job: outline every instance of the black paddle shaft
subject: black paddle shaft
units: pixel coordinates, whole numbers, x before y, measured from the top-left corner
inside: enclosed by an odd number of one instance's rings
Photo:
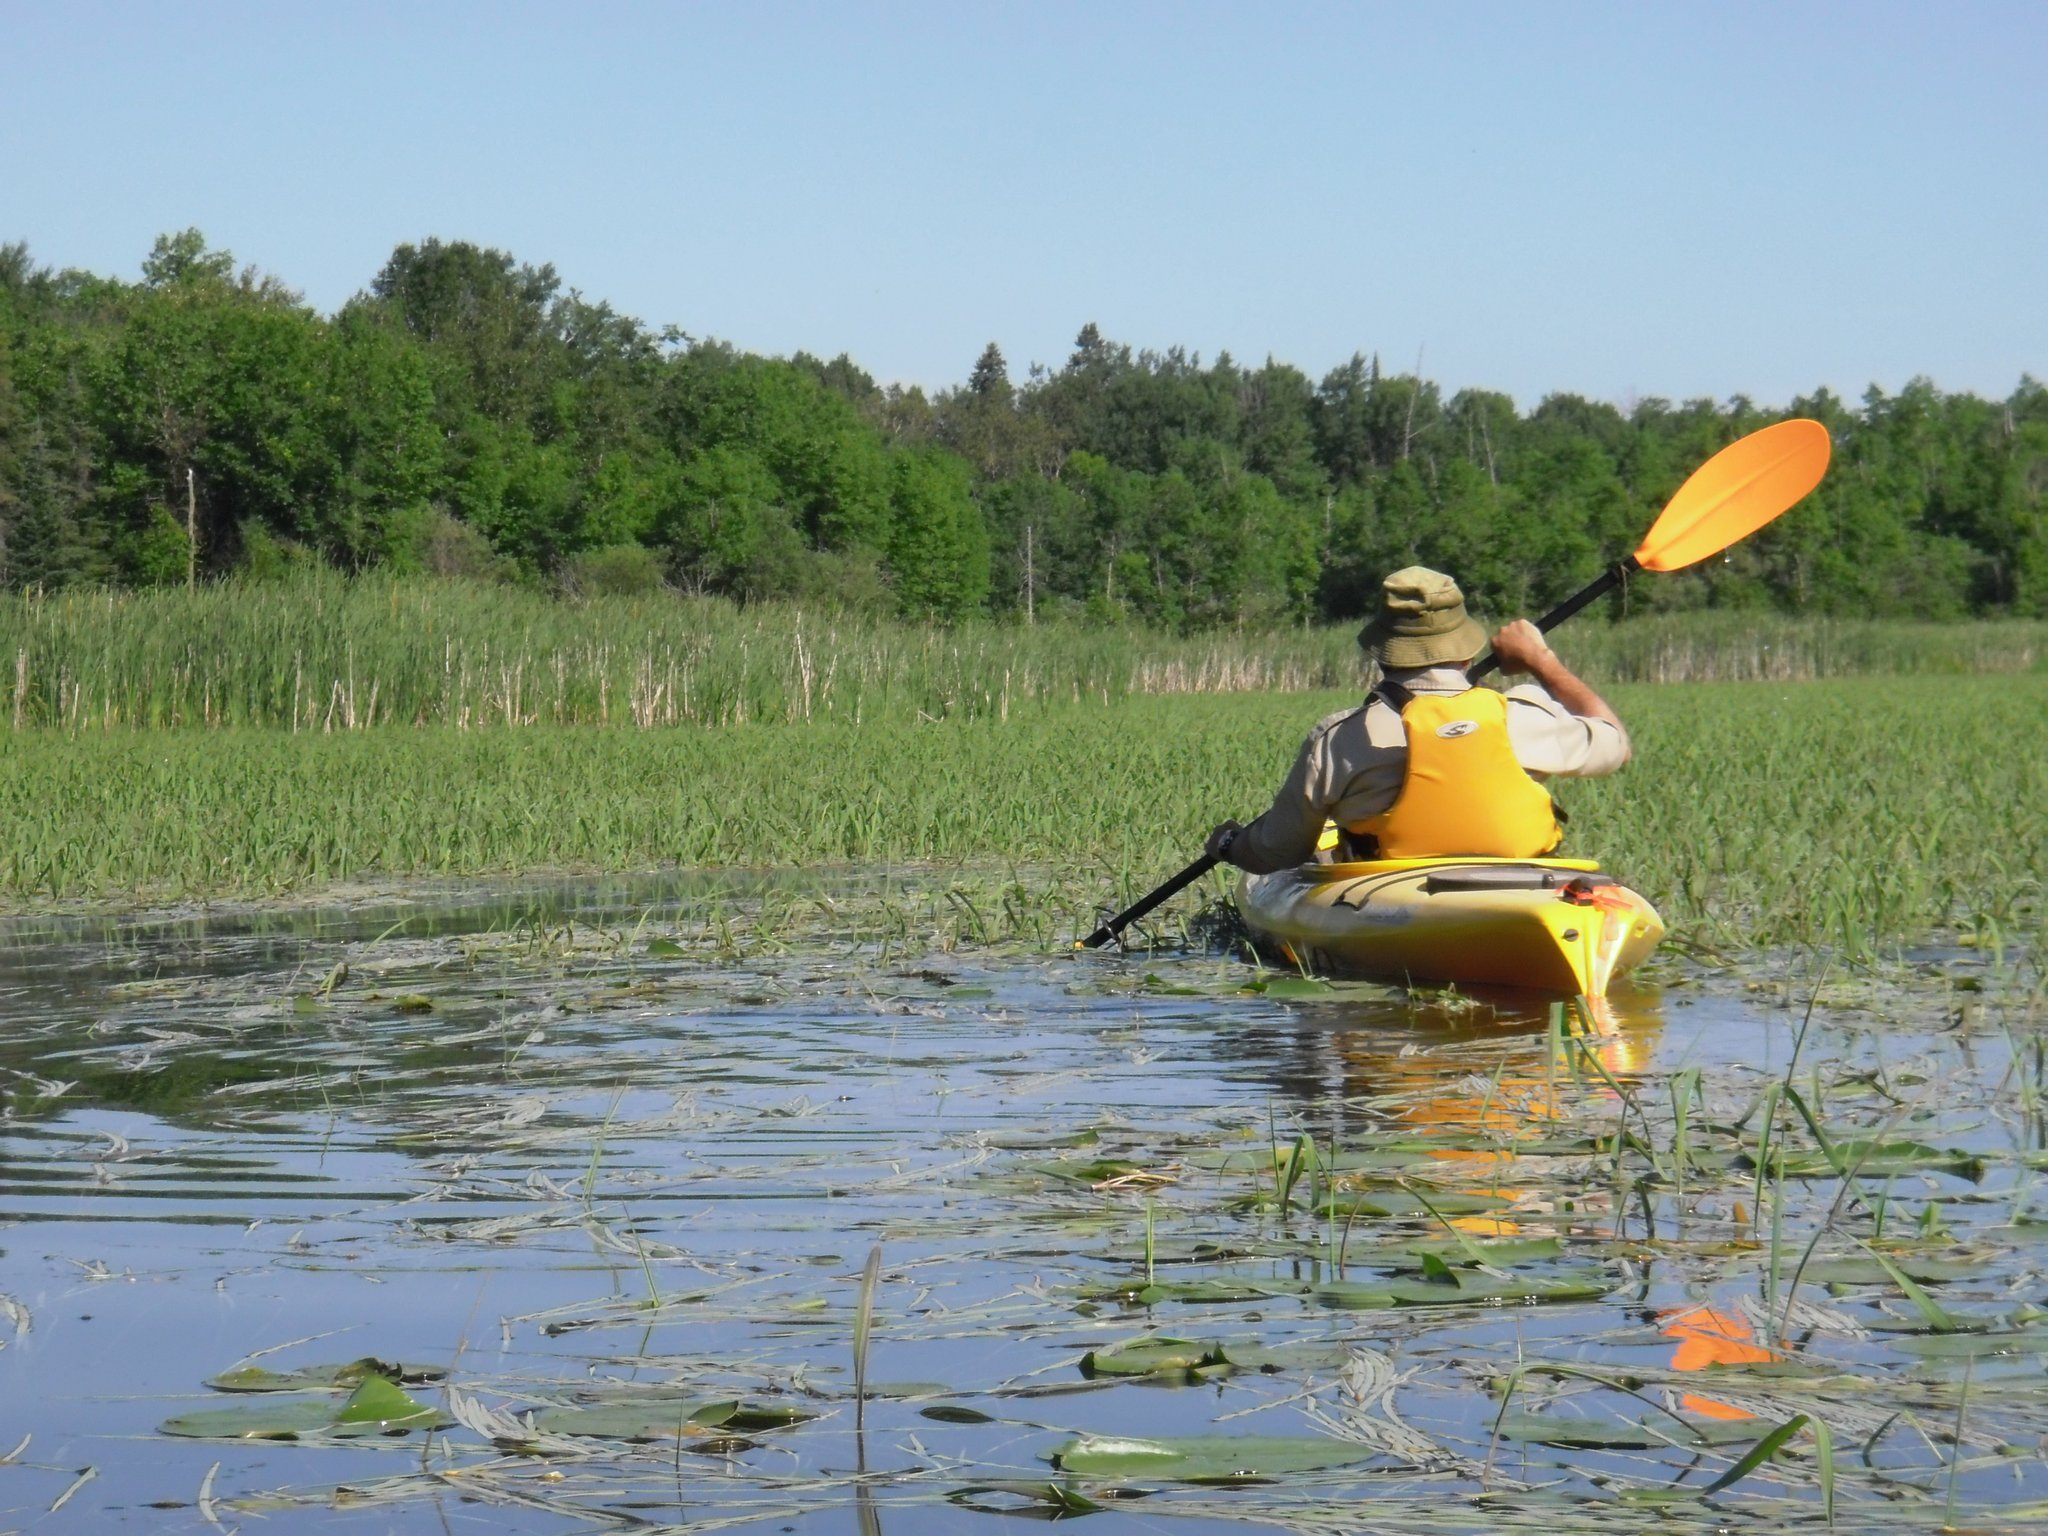
[[[1616,588],[1641,567],[1635,556],[1631,555],[1618,562],[1580,591],[1536,621],[1537,630],[1547,633],[1600,597]],[[1498,657],[1490,651],[1468,669],[1468,677],[1475,681],[1499,667]]]
[[[1219,861],[1216,857],[1205,854],[1129,908],[1106,921],[1076,947],[1095,949],[1116,938],[1129,925],[1145,916],[1212,869]]]

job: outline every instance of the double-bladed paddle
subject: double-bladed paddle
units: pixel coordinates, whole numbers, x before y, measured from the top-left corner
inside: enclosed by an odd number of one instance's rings
[[[1813,489],[1825,473],[1832,449],[1829,433],[1819,421],[1794,418],[1751,433],[1718,452],[1692,474],[1672,498],[1635,551],[1535,622],[1539,631],[1548,632],[1638,571],[1665,572],[1679,570],[1724,550],[1785,512]],[[1220,861],[1207,853],[1077,943],[1076,948],[1098,948],[1211,870]],[[1499,660],[1490,652],[1468,669],[1474,681],[1496,668]]]

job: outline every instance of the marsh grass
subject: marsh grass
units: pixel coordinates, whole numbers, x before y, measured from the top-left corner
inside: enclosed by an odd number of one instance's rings
[[[310,571],[282,582],[149,591],[0,595],[0,720],[16,728],[127,729],[261,727],[320,733],[391,725],[656,727],[774,722],[1008,718],[1063,704],[1112,704],[1129,696],[1352,688],[1360,669],[1352,626],[1179,637],[1130,629],[975,624],[945,629],[769,604],[740,608],[720,599],[652,595],[568,601],[513,587]],[[1602,682],[1778,681],[1863,675],[2021,673],[2048,666],[2048,622],[1995,619],[1943,625],[1703,611],[1600,622],[1582,617],[1559,641],[1583,673]]]
[[[1337,629],[1180,637],[1129,630],[1064,626],[938,628],[768,603],[740,608],[722,599],[661,595],[566,601],[512,587],[312,572],[279,585],[217,585],[193,593],[84,591],[0,598],[0,682],[13,728],[131,729],[259,727],[320,734],[408,724],[477,729],[575,725],[634,728],[804,722],[899,723],[941,718],[1002,719],[1060,705],[1111,703],[1132,695],[1304,690],[1346,685],[1359,672],[1355,643]]]
[[[1113,708],[1066,706],[1029,719],[787,724],[654,731],[413,729],[296,736],[281,731],[0,733],[0,898],[11,904],[260,896],[339,883],[582,869],[626,871],[669,867],[954,868],[954,927],[966,942],[1065,944],[1181,866],[1215,821],[1266,804],[1306,726],[1353,694],[1130,697]],[[1573,816],[1569,848],[1587,850],[1659,905],[1680,947],[1701,954],[1801,943],[1866,963],[1939,929],[1990,952],[2039,953],[2048,911],[2048,676],[1640,687],[1615,691],[1635,739],[1636,759],[1616,778],[1556,785]],[[1133,944],[1231,937],[1231,924],[1201,918],[1192,892],[1130,935]]]

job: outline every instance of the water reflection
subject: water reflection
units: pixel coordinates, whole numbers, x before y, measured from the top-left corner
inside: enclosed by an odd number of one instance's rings
[[[1403,1112],[1416,1124],[1515,1130],[1539,1086],[1565,1074],[1604,1071],[1625,1084],[1651,1071],[1666,1022],[1659,989],[1639,982],[1599,1000],[1562,1005],[1542,996],[1503,991],[1416,998],[1393,992],[1328,1002],[1296,1003],[1282,1024],[1234,1032],[1248,1059],[1265,1064],[1273,1087],[1292,1101],[1360,1103],[1394,1096],[1414,1100]],[[1501,1072],[1490,1091],[1474,1085],[1442,1051],[1471,1045]]]

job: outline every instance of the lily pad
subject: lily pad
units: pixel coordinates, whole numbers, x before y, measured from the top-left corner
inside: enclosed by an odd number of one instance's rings
[[[1499,1431],[1501,1438],[1573,1449],[1653,1449],[1671,1446],[1691,1447],[1745,1443],[1759,1438],[1759,1421],[1645,1415],[1641,1420],[1608,1420],[1545,1412],[1515,1412],[1504,1416]]]
[[[1147,1281],[1139,1279],[1083,1293],[1091,1300],[1119,1300],[1147,1306],[1170,1301],[1215,1304],[1262,1301],[1281,1296],[1299,1295],[1308,1288],[1303,1282],[1251,1278],[1209,1277],[1189,1280],[1169,1281]]]
[[[336,1405],[331,1397],[326,1396],[270,1401],[172,1416],[157,1427],[160,1433],[178,1437],[208,1439],[240,1439],[290,1441],[335,1430]]]
[[[403,1434],[411,1430],[439,1428],[450,1422],[445,1415],[379,1375],[367,1376],[339,1406],[327,1395],[278,1398],[229,1408],[175,1416],[158,1427],[161,1433],[183,1437],[211,1439],[255,1439],[289,1441],[311,1436],[348,1438],[369,1435]]]
[[[921,1416],[936,1422],[958,1424],[982,1424],[996,1422],[994,1416],[980,1410],[957,1404],[942,1403],[928,1406],[919,1410]]]
[[[1315,1289],[1313,1296],[1317,1302],[1327,1307],[1358,1310],[1375,1310],[1390,1309],[1397,1304],[1393,1293],[1383,1284],[1371,1284],[1360,1282],[1341,1281],[1328,1283]]]
[[[1503,1267],[1557,1258],[1563,1251],[1563,1243],[1555,1237],[1494,1239],[1474,1238],[1444,1238],[1346,1251],[1347,1266],[1401,1270],[1427,1269],[1429,1260],[1440,1260],[1455,1266],[1482,1262],[1489,1265]]]
[[[1264,1482],[1289,1473],[1313,1471],[1351,1464],[1370,1458],[1376,1453],[1368,1446],[1332,1439],[1302,1437],[1214,1436],[1144,1438],[1103,1436],[1084,1434],[1061,1443],[1047,1457],[1058,1469],[1087,1476],[1110,1478],[1135,1477],[1210,1484]]]
[[[1583,1271],[1553,1278],[1529,1279],[1496,1276],[1477,1270],[1453,1269],[1437,1260],[1435,1269],[1426,1267],[1424,1279],[1332,1283],[1316,1288],[1314,1298],[1325,1306],[1360,1309],[1396,1306],[1493,1305],[1513,1302],[1558,1303],[1602,1299],[1613,1287],[1612,1278],[1604,1271]]]
[[[1576,1449],[1652,1449],[1684,1441],[1674,1425],[1656,1433],[1633,1421],[1599,1419],[1552,1413],[1517,1412],[1504,1415],[1497,1429],[1501,1439]]]
[[[1812,1260],[1799,1271],[1804,1282],[1824,1285],[1893,1285],[1897,1283],[1893,1270],[1875,1258],[1850,1256]],[[1962,1278],[1981,1272],[1982,1265],[1963,1261],[1888,1255],[1892,1267],[1916,1282],[1937,1283]],[[1795,1262],[1783,1266],[1788,1273],[1798,1267]]]
[[[1859,1178],[1888,1178],[1904,1174],[1937,1172],[1957,1175],[1976,1182],[1986,1167],[1982,1156],[1957,1149],[1944,1149],[1913,1141],[1875,1142],[1856,1137],[1833,1141],[1829,1150],[1789,1151],[1784,1154],[1783,1171],[1790,1176],[1804,1178],[1825,1177],[1851,1171]],[[1738,1166],[1754,1167],[1754,1161],[1746,1156],[1738,1160]],[[1770,1160],[1774,1172],[1779,1162],[1775,1155]]]
[[[1216,1346],[1229,1364],[1243,1371],[1277,1372],[1340,1369],[1349,1358],[1349,1350],[1343,1344],[1310,1342],[1267,1346],[1246,1342],[1233,1342]]]
[[[1098,1512],[1105,1507],[1063,1483],[1050,1479],[1032,1481],[1010,1480],[972,1485],[950,1491],[946,1496],[950,1503],[982,1513],[1016,1514],[1047,1519],[1056,1519]]]
[[[352,1426],[375,1426],[381,1433],[393,1427],[423,1427],[426,1421],[444,1418],[435,1409],[413,1397],[397,1384],[379,1375],[371,1374],[364,1378],[342,1405],[337,1416],[337,1424]]]
[[[1084,1377],[1174,1377],[1191,1382],[1213,1374],[1226,1374],[1231,1366],[1217,1345],[1161,1336],[1145,1336],[1090,1351],[1081,1358],[1080,1369]]]
[[[1888,1340],[1889,1347],[1900,1352],[1926,1358],[1976,1358],[2048,1354],[2048,1331],[2024,1331],[2020,1332],[1958,1332],[1906,1335]]]
[[[1126,1180],[1148,1180],[1158,1182],[1170,1182],[1169,1178],[1130,1162],[1115,1158],[1100,1158],[1086,1161],[1049,1162],[1030,1165],[1030,1171],[1059,1179],[1093,1186],[1111,1184]]]
[[[1320,1212],[1341,1217],[1348,1215],[1388,1218],[1426,1217],[1434,1214],[1455,1215],[1490,1213],[1510,1207],[1513,1202],[1509,1198],[1448,1190],[1430,1192],[1426,1201],[1403,1191],[1391,1189],[1353,1196],[1337,1194],[1319,1208]]]
[[[369,1356],[348,1362],[312,1365],[281,1372],[254,1365],[236,1367],[206,1380],[205,1385],[215,1391],[238,1393],[266,1393],[329,1389],[353,1389],[372,1375],[405,1385],[419,1385],[437,1382],[445,1378],[446,1368],[410,1363],[388,1362]]]
[[[1336,989],[1327,982],[1307,977],[1291,976],[1256,982],[1248,989],[1268,998],[1284,1000],[1301,1000],[1326,999],[1336,995]]]
[[[791,1427],[815,1418],[816,1414],[782,1404],[742,1404],[725,1420],[724,1427],[751,1432]]]
[[[865,1383],[865,1392],[868,1399],[889,1399],[896,1400],[947,1397],[957,1389],[944,1383],[917,1381],[870,1382]]]
[[[729,1444],[734,1435],[784,1428],[816,1416],[784,1405],[748,1405],[736,1400],[710,1400],[673,1395],[649,1393],[586,1404],[541,1408],[532,1415],[536,1429],[554,1434],[635,1441],[716,1436],[722,1444]]]

